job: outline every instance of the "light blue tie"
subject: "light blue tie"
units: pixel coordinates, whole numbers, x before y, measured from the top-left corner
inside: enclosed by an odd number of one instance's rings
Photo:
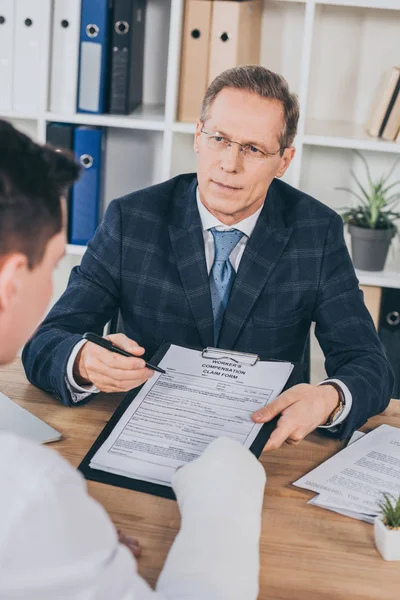
[[[214,323],[214,344],[216,347],[218,340],[220,331],[225,310],[228,303],[230,293],[235,276],[235,272],[229,260],[230,254],[244,234],[240,230],[234,229],[227,231],[218,231],[214,228],[209,229],[214,237],[215,253],[215,259],[210,274],[210,286]]]

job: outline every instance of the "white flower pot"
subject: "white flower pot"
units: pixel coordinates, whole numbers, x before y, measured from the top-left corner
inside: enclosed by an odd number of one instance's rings
[[[400,529],[396,530],[390,529],[385,526],[380,516],[375,518],[374,525],[374,529],[375,543],[378,550],[384,559],[388,561],[400,560]]]

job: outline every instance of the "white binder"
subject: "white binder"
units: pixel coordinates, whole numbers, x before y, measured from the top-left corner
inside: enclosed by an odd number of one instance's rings
[[[45,91],[47,87],[47,75],[49,48],[51,4],[51,0],[14,0],[16,7],[14,86],[14,111],[22,114],[35,115],[45,110]]]
[[[0,112],[12,111],[12,98],[13,76],[13,56],[14,34],[14,0],[0,0]]]
[[[81,0],[55,0],[52,29],[52,55],[50,101],[50,111],[56,113],[71,114],[76,113],[79,58],[79,47],[81,12]]]

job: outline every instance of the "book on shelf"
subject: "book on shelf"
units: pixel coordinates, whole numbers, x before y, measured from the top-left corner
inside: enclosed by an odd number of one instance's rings
[[[381,137],[384,135],[388,136],[392,131],[394,126],[393,124],[394,118],[391,120],[391,113],[396,104],[400,89],[400,67],[392,67],[392,69],[385,74],[382,84],[379,86],[376,98],[368,121],[366,126],[366,130],[369,135],[373,137]],[[392,140],[396,134],[394,132]]]
[[[381,136],[383,140],[390,141],[394,141],[399,133],[400,127],[400,77],[399,79],[399,83],[397,87],[397,96],[395,99],[392,107],[386,124],[384,128]]]

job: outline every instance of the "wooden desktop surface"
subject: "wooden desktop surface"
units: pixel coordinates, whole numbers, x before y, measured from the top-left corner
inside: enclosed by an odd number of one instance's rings
[[[297,447],[285,444],[280,450],[262,454],[261,460],[268,477],[264,502],[261,542],[260,600],[400,600],[400,562],[384,562],[374,547],[373,526],[307,504],[313,493],[295,487],[290,484],[342,448],[343,443],[313,433]],[[63,440],[47,445],[56,450],[74,465],[78,465],[121,400],[121,395],[100,395],[87,405],[67,408],[47,394],[36,389],[27,382],[19,358],[11,365],[0,369],[0,390],[62,433]],[[88,482],[90,493],[103,504],[117,527],[138,538],[142,546],[142,555],[139,561],[139,571],[153,586],[180,525],[179,511],[174,501],[93,482]],[[363,429],[367,431],[383,423],[400,427],[400,401],[392,401],[387,411],[369,421]]]

